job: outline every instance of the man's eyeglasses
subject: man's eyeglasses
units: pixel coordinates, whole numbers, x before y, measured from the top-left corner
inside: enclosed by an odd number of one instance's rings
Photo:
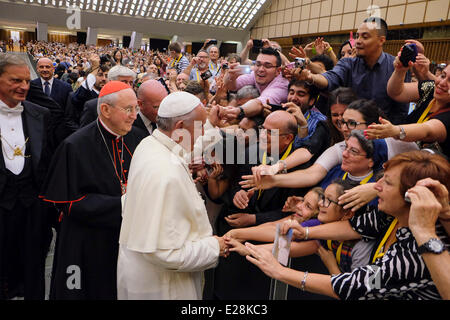
[[[327,197],[323,194],[319,196],[319,202],[321,202],[323,203],[323,207],[329,208],[328,207],[330,206],[331,203],[337,204],[335,205],[340,206],[337,201],[332,200]]]
[[[277,66],[275,65],[273,65],[269,63],[262,63],[258,61],[257,62],[256,60],[255,65],[257,68],[264,67],[266,69],[277,68]]]
[[[128,115],[129,115],[135,112],[136,113],[138,113],[140,111],[140,107],[138,106],[132,106],[124,108],[120,107],[116,107],[118,108],[124,112]],[[115,107],[117,106],[110,105],[110,106]]]
[[[360,122],[353,120],[344,121],[346,120],[338,120],[337,123],[338,127],[341,128],[342,128],[343,125],[346,125],[349,130],[355,129],[357,125],[364,124],[366,124],[366,122]]]

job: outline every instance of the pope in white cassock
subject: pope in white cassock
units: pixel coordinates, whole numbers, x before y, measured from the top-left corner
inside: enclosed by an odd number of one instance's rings
[[[162,100],[158,111],[157,128],[152,134],[141,141],[134,153],[130,167],[126,197],[124,201],[117,272],[118,300],[139,299],[202,299],[203,271],[217,266],[219,255],[224,256],[228,253],[223,239],[212,235],[212,230],[203,201],[197,190],[185,159],[186,154],[192,152],[195,139],[194,126],[197,136],[202,134],[202,127],[206,120],[206,112],[200,100],[195,96],[185,92],[174,92]]]

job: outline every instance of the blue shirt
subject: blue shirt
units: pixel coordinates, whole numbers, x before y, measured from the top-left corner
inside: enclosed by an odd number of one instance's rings
[[[363,98],[375,101],[380,109],[384,112],[388,120],[396,124],[403,123],[406,118],[408,111],[408,104],[404,103],[399,103],[390,98],[387,93],[387,83],[394,70],[393,64],[395,57],[383,51],[378,60],[371,70],[363,59],[359,57],[351,58],[342,58],[333,69],[322,74],[328,81],[328,92],[340,87],[351,87],[359,98]],[[406,82],[410,82],[410,74],[408,73],[406,77]]]

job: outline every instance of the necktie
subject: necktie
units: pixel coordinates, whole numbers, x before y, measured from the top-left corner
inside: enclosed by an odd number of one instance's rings
[[[44,86],[45,86],[44,93],[48,96],[50,96],[50,86],[48,81],[45,81]]]

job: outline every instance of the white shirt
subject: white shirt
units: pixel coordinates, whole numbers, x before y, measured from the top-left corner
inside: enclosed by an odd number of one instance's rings
[[[153,130],[153,128],[151,124],[151,120],[149,120],[145,115],[144,116],[140,110],[139,113],[139,114],[141,118],[149,133],[152,134]]]
[[[6,168],[16,175],[20,174],[24,168],[25,160],[24,156],[14,156],[14,149],[18,147],[22,150],[22,154],[25,156],[26,148],[21,112],[10,113],[5,111],[5,108],[10,109],[4,102],[0,100],[0,128],[2,152]],[[17,108],[22,105],[20,103],[12,109]]]
[[[53,76],[50,80],[44,80],[41,76],[40,80],[41,78],[42,87],[44,94],[45,92],[45,82],[48,81],[49,85],[50,93],[52,92],[53,80],[54,80]]]

